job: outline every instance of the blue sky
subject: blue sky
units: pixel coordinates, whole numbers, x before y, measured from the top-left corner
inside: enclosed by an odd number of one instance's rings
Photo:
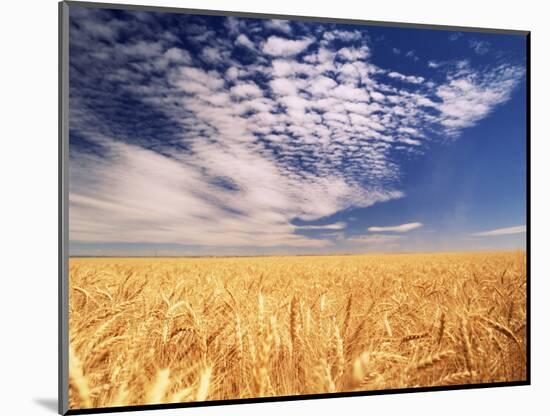
[[[69,196],[70,250],[72,255],[196,255],[334,253],[515,249],[525,248],[526,200],[525,37],[519,36],[276,20],[101,10],[70,6],[70,151]]]

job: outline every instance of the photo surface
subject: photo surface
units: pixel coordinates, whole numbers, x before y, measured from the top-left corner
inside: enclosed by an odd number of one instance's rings
[[[336,22],[300,18],[278,19],[138,10],[113,10],[73,5],[69,6],[69,276],[69,404],[70,410],[311,395],[526,381],[527,375],[527,42],[526,35]]]

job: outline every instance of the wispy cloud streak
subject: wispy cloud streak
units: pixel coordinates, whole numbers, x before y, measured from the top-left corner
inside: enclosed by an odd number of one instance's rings
[[[368,231],[373,232],[391,232],[402,233],[417,229],[423,226],[423,224],[418,222],[414,222],[412,223],[408,223],[399,225],[391,226],[383,226],[385,227],[373,226],[368,228]]]
[[[515,226],[496,229],[488,231],[473,233],[472,236],[481,237],[489,237],[509,235],[525,233],[527,229],[525,225],[521,225],[519,226]]]

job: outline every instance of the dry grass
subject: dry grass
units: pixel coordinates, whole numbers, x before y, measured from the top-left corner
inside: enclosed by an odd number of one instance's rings
[[[70,408],[76,408],[292,395],[330,392],[523,380],[526,376],[525,354],[526,288],[525,253],[521,252],[297,257],[170,259],[70,259]]]

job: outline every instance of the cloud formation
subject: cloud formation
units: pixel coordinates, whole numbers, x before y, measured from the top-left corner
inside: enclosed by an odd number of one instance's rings
[[[295,220],[315,222],[351,207],[365,207],[406,196],[400,186],[399,156],[428,152],[430,142],[450,137],[458,138],[463,129],[474,125],[507,100],[525,72],[522,67],[504,63],[492,68],[473,68],[467,61],[434,69],[434,80],[381,67],[373,61],[373,48],[366,30],[343,30],[332,25],[311,25],[287,21],[140,13],[119,13],[71,6],[70,117],[71,138],[70,165],[70,241],[82,242],[169,243],[200,246],[241,247],[254,246],[327,247],[333,243],[327,238],[301,236],[300,230],[343,230],[346,223],[294,226]],[[422,225],[415,223],[391,227],[371,227],[370,231],[404,232]],[[411,50],[407,56],[419,59]]]
[[[408,223],[399,225],[391,226],[383,226],[385,227],[373,226],[368,228],[368,231],[373,232],[391,232],[402,233],[417,229],[423,226],[423,224],[418,222],[414,222],[412,223]]]
[[[474,40],[470,40],[469,44],[470,46],[476,53],[480,55],[484,55],[488,53],[490,49],[490,43],[486,41]]]
[[[344,222],[339,222],[330,224],[322,225],[311,225],[299,226],[297,227],[301,230],[342,230],[347,227],[345,226],[348,225]]]
[[[272,56],[283,57],[289,57],[297,55],[305,51],[310,44],[315,40],[311,39],[300,39],[296,40],[288,39],[276,36],[270,36],[267,40],[263,46],[263,51],[267,54]]]
[[[514,67],[504,64],[485,72],[474,71],[466,61],[458,64],[458,72],[447,75],[447,82],[436,89],[436,94],[440,101],[437,107],[440,112],[439,121],[446,133],[451,136],[459,135],[461,129],[473,126],[493,111],[497,105],[509,100],[511,93],[524,73],[524,69],[520,67]]]
[[[525,225],[521,225],[519,226],[515,226],[496,229],[488,231],[479,232],[477,233],[473,233],[472,236],[481,237],[490,237],[508,235],[518,234],[525,233],[527,229]]]

